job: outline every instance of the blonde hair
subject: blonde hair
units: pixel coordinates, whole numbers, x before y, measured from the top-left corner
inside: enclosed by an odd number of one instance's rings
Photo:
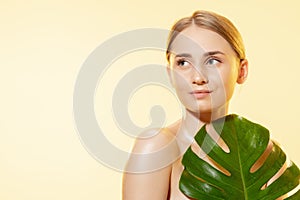
[[[213,12],[207,11],[195,11],[192,16],[183,18],[176,22],[173,26],[169,34],[166,53],[167,59],[169,62],[170,50],[172,43],[179,33],[192,25],[195,25],[201,28],[207,29],[217,33],[225,39],[229,44],[236,54],[239,59],[241,60],[245,59],[245,49],[242,38],[239,32],[232,22],[223,16],[220,15]]]

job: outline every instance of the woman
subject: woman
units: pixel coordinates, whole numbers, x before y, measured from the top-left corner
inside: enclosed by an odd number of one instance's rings
[[[236,83],[241,84],[245,82],[248,74],[248,62],[245,56],[245,51],[242,39],[239,32],[229,20],[224,17],[212,12],[204,11],[197,11],[190,17],[184,18],[175,23],[170,32],[166,52],[168,63],[167,70],[172,84],[180,100],[185,108],[185,116],[173,125],[157,130],[150,130],[144,133],[141,138],[137,139],[134,147],[132,153],[136,155],[143,155],[146,157],[132,156],[129,161],[128,166],[129,172],[124,173],[123,188],[123,198],[126,200],[163,200],[167,199],[176,200],[190,199],[179,190],[179,179],[183,170],[181,162],[182,155],[191,144],[193,151],[197,153],[201,158],[214,165],[194,142],[193,138],[197,132],[203,125],[228,114],[228,108],[230,100],[233,94]],[[211,135],[219,145],[227,152],[229,147],[217,135]],[[226,171],[215,165],[215,167],[226,174]],[[130,173],[134,171],[142,172],[140,173]]]

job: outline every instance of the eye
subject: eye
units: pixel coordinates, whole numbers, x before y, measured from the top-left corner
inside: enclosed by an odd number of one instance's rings
[[[176,62],[177,66],[186,67],[190,65],[190,62],[184,59],[178,59]]]
[[[213,66],[211,65],[216,65],[222,62],[218,59],[214,58],[209,58],[206,63],[206,65]]]

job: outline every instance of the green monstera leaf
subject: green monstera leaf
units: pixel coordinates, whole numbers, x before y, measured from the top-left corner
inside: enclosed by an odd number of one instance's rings
[[[286,155],[278,145],[270,140],[270,135],[267,129],[246,119],[236,115],[230,115],[217,120],[212,123],[215,130],[227,145],[230,152],[225,152],[210,136],[207,132],[205,126],[202,127],[195,137],[196,142],[206,154],[225,170],[229,172],[229,174],[224,173],[214,167],[202,159],[189,147],[183,157],[182,162],[184,169],[180,179],[180,189],[184,194],[192,199],[211,200],[219,200],[223,199],[236,200],[274,200],[286,194],[296,188],[299,184],[300,172],[297,166],[292,162],[279,178],[266,187],[266,183],[279,171],[286,162]],[[251,169],[258,159],[260,159],[268,146],[269,142],[274,143],[263,163],[254,171]],[[295,199],[300,200],[300,191],[287,198],[288,200]]]

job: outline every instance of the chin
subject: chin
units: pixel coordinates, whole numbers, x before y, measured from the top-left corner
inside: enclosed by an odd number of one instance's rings
[[[191,113],[193,113],[193,115],[197,115],[197,116],[201,115],[205,115],[210,114],[212,113],[212,109],[210,108],[206,108],[200,107],[202,108],[187,108],[187,111]]]
[[[226,116],[226,110],[228,109],[223,109],[227,107],[221,106],[212,107],[209,105],[206,106],[202,105],[201,106],[194,108],[196,107],[186,107],[186,110],[191,113],[195,116],[199,117],[204,116],[209,116],[213,119],[216,119],[224,116],[225,114]]]

